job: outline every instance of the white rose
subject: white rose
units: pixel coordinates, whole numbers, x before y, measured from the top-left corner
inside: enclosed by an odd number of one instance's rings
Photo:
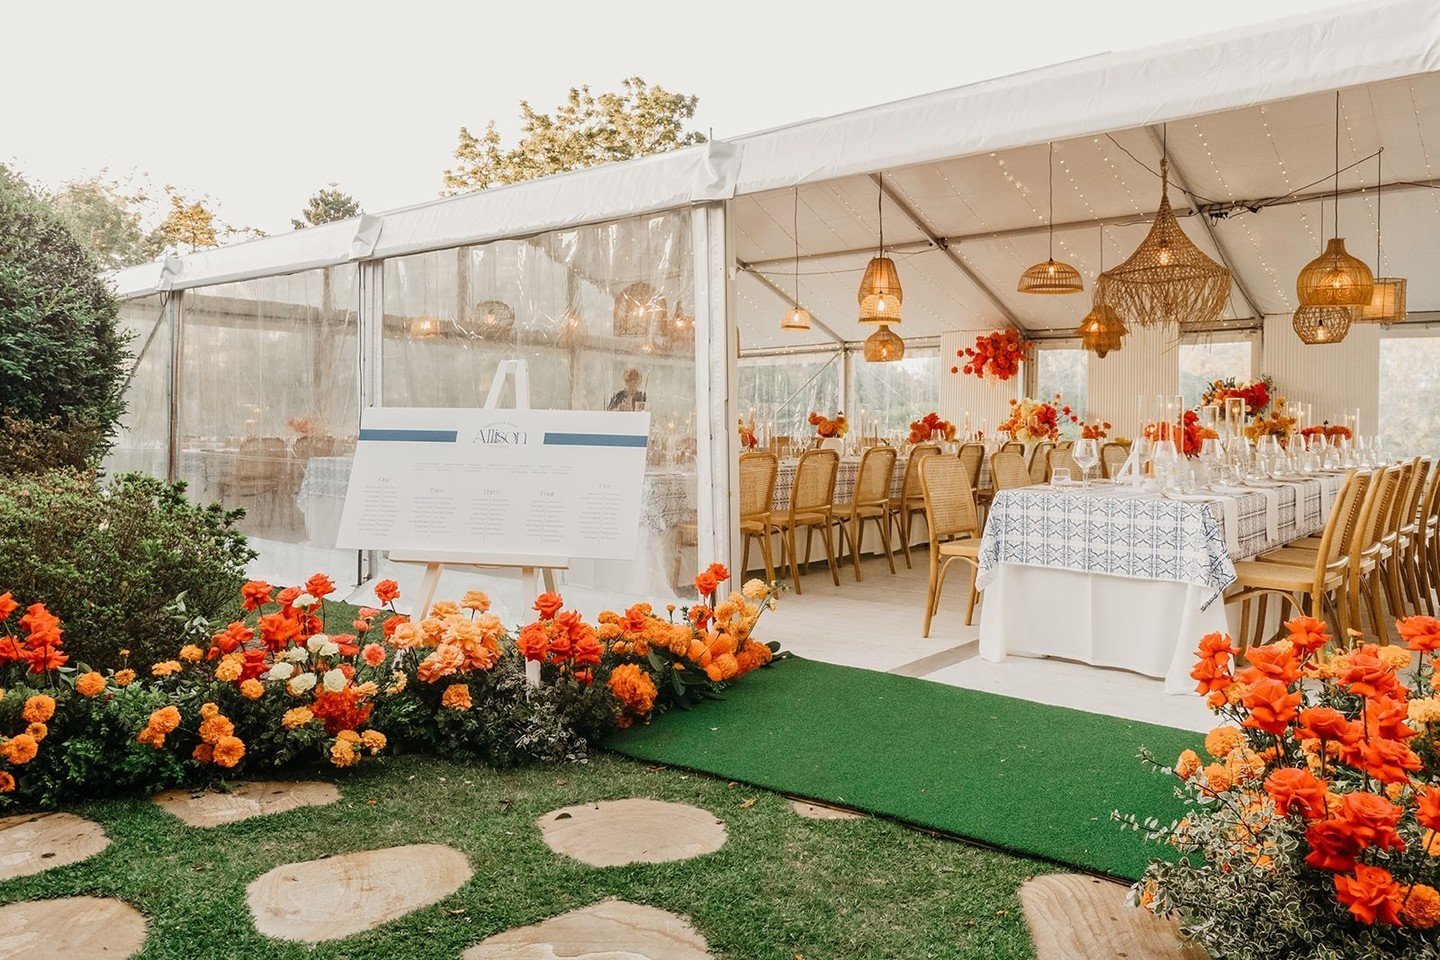
[[[327,639],[318,652],[322,656],[332,656],[338,653],[340,649],[337,644]]]
[[[308,593],[302,593],[293,601],[292,606],[304,609],[314,605],[319,601],[316,598]]]
[[[303,663],[308,660],[309,654],[305,648],[296,646],[289,649],[285,654],[286,659],[298,663]]]
[[[296,696],[302,694],[313,688],[316,684],[316,678],[314,674],[306,672],[298,675],[290,680],[287,686],[288,691]]]
[[[328,671],[323,678],[323,683],[326,690],[332,692],[338,692],[344,689],[348,682],[348,680],[344,672],[338,668]]]
[[[311,636],[305,644],[312,653],[319,653],[322,646],[329,642],[329,636],[317,633]]]
[[[274,664],[265,677],[270,680],[285,680],[290,678],[294,674],[295,668],[293,664],[285,662]]]

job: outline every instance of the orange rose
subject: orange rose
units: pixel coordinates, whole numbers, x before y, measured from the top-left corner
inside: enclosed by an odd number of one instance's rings
[[[1341,799],[1337,816],[1349,825],[1356,842],[1363,848],[1374,846],[1383,849],[1404,849],[1405,844],[1395,829],[1403,814],[1403,809],[1377,795],[1361,791],[1344,795]]]
[[[548,620],[553,619],[563,606],[563,598],[558,594],[551,592],[546,592],[537,597],[532,608],[537,611],[542,620]]]
[[[1292,809],[1298,810],[1308,819],[1318,819],[1326,815],[1326,785],[1307,770],[1280,768],[1271,773],[1264,783],[1264,788],[1275,804],[1280,816],[1289,816]]]
[[[1250,647],[1246,653],[1247,667],[1236,672],[1237,680],[1251,684],[1262,677],[1268,677],[1287,685],[1299,679],[1300,675],[1299,663],[1292,649],[1277,644]]]
[[[1355,918],[1366,924],[1383,923],[1393,925],[1400,925],[1399,910],[1404,899],[1403,892],[1390,873],[1383,868],[1360,864],[1356,866],[1353,876],[1337,875],[1334,880],[1339,902],[1344,905]]]
[[[337,586],[326,574],[316,573],[307,580],[304,587],[305,591],[319,600],[335,592]]]
[[[1315,739],[1351,743],[1357,741],[1363,732],[1359,724],[1351,721],[1338,711],[1328,707],[1313,707],[1301,711],[1296,735],[1302,739]]]
[[[708,570],[697,575],[694,579],[694,585],[699,595],[703,598],[712,597],[718,588],[719,580]]]
[[[1328,641],[1328,627],[1325,622],[1308,616],[1300,616],[1284,623],[1288,632],[1287,639],[1302,656],[1324,647]]]
[[[1290,693],[1284,683],[1270,678],[1263,678],[1251,684],[1242,697],[1242,703],[1251,713],[1242,723],[1249,728],[1260,729],[1278,736],[1283,734],[1296,716],[1302,696],[1299,692]]]
[[[376,583],[374,589],[375,596],[382,605],[393,603],[400,595],[398,583],[392,579],[385,579]]]
[[[468,686],[462,683],[449,685],[442,694],[441,705],[445,708],[463,712],[470,710],[473,704]]]
[[[250,611],[255,610],[271,601],[272,586],[264,581],[249,581],[241,587],[243,609]]]
[[[1440,619],[1426,616],[1418,616],[1397,620],[1396,624],[1399,635],[1406,643],[1409,649],[1426,653],[1433,653],[1440,649]]]

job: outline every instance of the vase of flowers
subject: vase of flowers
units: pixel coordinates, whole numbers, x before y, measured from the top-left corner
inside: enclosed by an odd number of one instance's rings
[[[1150,441],[1174,439],[1178,435],[1181,441],[1180,446],[1182,455],[1193,458],[1198,456],[1206,439],[1218,439],[1218,432],[1201,424],[1199,414],[1193,410],[1186,410],[1183,415],[1183,429],[1179,429],[1176,424],[1161,422],[1147,424],[1143,429],[1143,436]]]
[[[1238,398],[1244,401],[1246,418],[1257,417],[1266,411],[1274,394],[1273,379],[1268,375],[1264,375],[1255,381],[1241,382],[1235,377],[1214,380],[1202,395],[1201,406],[1215,406],[1223,408],[1226,400],[1232,398]]]
[[[1263,436],[1272,435],[1276,437],[1282,447],[1288,447],[1290,439],[1296,430],[1297,420],[1289,414],[1286,408],[1287,400],[1283,397],[1276,397],[1273,403],[1273,408],[1268,415],[1254,417],[1244,429],[1245,436],[1252,442],[1258,442]]]
[[[1063,404],[1061,396],[1057,393],[1051,401],[1038,401],[1030,398],[1010,399],[1010,414],[996,429],[1001,432],[1009,434],[1016,440],[1029,445],[1043,441],[1053,441],[1059,438],[1062,423],[1077,424],[1079,419],[1068,405]]]
[[[907,438],[909,443],[914,444],[931,441],[953,442],[956,435],[956,427],[951,423],[940,418],[936,412],[929,412],[919,420],[911,422],[909,434]]]
[[[848,423],[843,412],[839,412],[832,418],[825,417],[815,412],[811,412],[808,417],[808,423],[815,427],[817,436],[821,439],[843,438],[848,431]]]

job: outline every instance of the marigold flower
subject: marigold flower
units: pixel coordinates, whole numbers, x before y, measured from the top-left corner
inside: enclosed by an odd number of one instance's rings
[[[1174,768],[1177,776],[1183,780],[1187,780],[1201,768],[1201,760],[1194,750],[1186,749],[1178,757]]]
[[[359,756],[351,743],[343,739],[337,739],[330,749],[330,760],[333,765],[340,768],[351,766],[358,762]]]
[[[185,644],[179,651],[178,658],[183,661],[191,663],[199,662],[204,656],[204,652],[197,646],[193,644]]]
[[[103,675],[94,671],[83,674],[77,678],[74,687],[77,693],[87,698],[97,695],[105,689],[106,681]]]
[[[472,706],[471,694],[467,685],[462,683],[449,685],[442,694],[441,703],[442,707],[459,711],[468,711]]]
[[[126,668],[115,672],[112,678],[117,686],[122,687],[126,687],[135,680],[136,674],[133,669]]]
[[[143,745],[150,746],[155,749],[161,749],[164,745],[166,734],[152,724],[148,724],[137,736],[137,741]]]
[[[56,703],[51,696],[44,694],[36,694],[29,697],[23,707],[21,714],[23,719],[29,723],[38,722],[44,723],[49,721],[55,713]]]
[[[741,592],[745,599],[758,603],[768,598],[771,589],[766,583],[757,577],[746,582],[743,586]]]
[[[152,676],[159,678],[169,677],[179,672],[182,668],[180,663],[175,660],[169,660],[156,663],[152,665],[151,670]]]
[[[38,722],[34,722],[27,725],[25,733],[30,736],[38,743],[43,741],[48,735],[48,728],[46,724]]]
[[[233,735],[234,729],[233,723],[227,718],[221,715],[215,715],[203,720],[199,729],[199,737],[203,742],[215,744],[222,739]]]
[[[1382,923],[1396,925],[1401,923],[1399,909],[1404,898],[1402,889],[1394,880],[1389,871],[1380,867],[1358,864],[1353,876],[1337,875],[1334,879],[1338,899],[1355,918],[1366,924]]]
[[[0,771],[0,793],[9,793],[14,791],[16,787],[16,781],[13,775],[6,771]]]
[[[608,682],[608,687],[627,713],[639,717],[648,716],[653,709],[657,693],[653,678],[637,664],[622,664],[613,670]]]
[[[388,695],[394,695],[399,693],[405,689],[407,682],[407,676],[403,672],[397,671],[392,675],[392,683],[385,688]]]
[[[375,583],[374,592],[377,599],[382,605],[393,603],[400,595],[398,583],[392,579],[386,579]]]
[[[220,661],[215,670],[215,679],[224,682],[233,682],[240,679],[243,671],[242,664],[236,660],[227,658]]]
[[[1379,648],[1376,655],[1380,661],[1394,670],[1408,669],[1412,664],[1412,655],[1406,648],[1395,645],[1388,645]]]
[[[179,709],[172,704],[153,711],[147,723],[163,734],[169,734],[179,727],[181,720]]]
[[[255,678],[248,678],[241,683],[239,688],[242,695],[247,699],[252,700],[256,700],[263,696],[265,689],[264,684],[259,680]]]
[[[387,743],[387,739],[384,734],[377,730],[371,729],[367,729],[361,735],[361,745],[373,755],[384,749]]]
[[[1434,696],[1427,698],[1413,699],[1408,702],[1407,713],[1407,718],[1411,721],[1422,724],[1429,725],[1440,723],[1440,696]]]
[[[1212,729],[1205,737],[1205,749],[1212,757],[1223,758],[1239,747],[1243,745],[1245,741],[1243,733],[1237,728],[1232,726],[1222,726]]]
[[[214,748],[212,744],[202,742],[197,744],[192,751],[191,758],[196,762],[202,764],[208,764],[213,762],[214,756]]]
[[[1212,793],[1220,793],[1229,790],[1233,784],[1233,780],[1230,770],[1221,763],[1211,763],[1203,769],[1207,790]]]
[[[19,766],[29,763],[38,754],[38,742],[34,737],[26,733],[21,733],[7,740],[0,744],[0,755],[13,766]]]
[[[1402,898],[1403,906],[1400,913],[1400,920],[1404,925],[1418,929],[1430,929],[1440,926],[1440,892],[1430,885],[1416,884],[1404,890]]]
[[[213,744],[214,749],[213,762],[218,766],[226,768],[234,768],[245,754],[245,745],[240,739],[231,735],[222,737]]]
[[[313,712],[307,707],[302,706],[289,709],[283,714],[281,722],[283,727],[288,730],[294,730],[309,723],[314,717]]]

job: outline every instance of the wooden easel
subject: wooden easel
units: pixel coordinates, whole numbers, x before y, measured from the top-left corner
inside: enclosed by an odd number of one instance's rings
[[[522,597],[539,596],[541,582],[546,592],[555,592],[554,571],[568,569],[569,559],[556,557],[476,554],[461,552],[416,552],[391,551],[388,559],[400,563],[424,564],[425,568],[418,594],[415,616],[422,619],[433,604],[444,567],[459,567],[473,569],[521,569]],[[515,409],[528,410],[530,403],[528,368],[524,360],[508,360],[500,362],[483,409],[499,409],[505,381],[510,377],[514,378]],[[527,678],[533,686],[539,683],[539,663],[527,663]]]

